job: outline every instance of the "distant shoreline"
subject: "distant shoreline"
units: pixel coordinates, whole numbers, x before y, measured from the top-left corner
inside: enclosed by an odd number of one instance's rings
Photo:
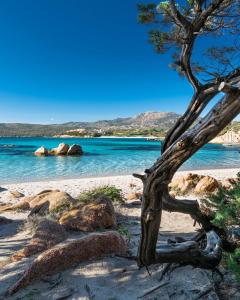
[[[144,139],[147,141],[162,141],[166,138],[165,137],[147,136],[101,136],[97,137],[83,136],[60,135],[58,136],[0,136],[0,140],[2,138],[42,138],[52,139],[50,138],[57,139],[119,139]],[[235,142],[229,143],[221,141],[220,141],[213,139],[214,140],[207,142],[210,144],[216,144],[232,146],[240,146],[240,143],[233,143]]]
[[[0,136],[0,138],[50,138],[59,139],[63,138],[64,139],[71,138],[82,139],[80,138],[86,139],[90,139],[97,138],[95,139],[110,138],[117,138],[134,139],[138,139],[136,138],[145,139],[150,139],[148,140],[155,139],[164,140],[164,137],[146,136],[102,136],[98,137],[82,136],[76,136],[64,135],[60,135],[58,136]]]

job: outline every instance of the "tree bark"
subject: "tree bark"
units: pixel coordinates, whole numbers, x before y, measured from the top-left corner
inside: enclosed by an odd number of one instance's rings
[[[202,91],[195,94],[194,95],[184,115],[179,118],[171,130],[168,132],[166,137],[162,145],[161,153],[165,153],[163,152],[182,135],[186,130],[190,128],[200,115],[203,110],[216,94],[215,90],[207,95],[204,95],[204,90],[202,90]]]
[[[186,263],[208,267],[214,267],[219,261],[221,254],[219,250],[221,246],[219,241],[215,243],[214,252],[199,249],[195,243],[190,243],[182,245],[176,245],[172,248],[162,249],[156,252],[162,209],[166,209],[188,213],[194,217],[203,227],[207,232],[213,228],[206,216],[202,215],[196,202],[184,201],[179,201],[169,196],[168,191],[168,186],[178,168],[198,150],[212,139],[231,121],[240,113],[240,90],[235,88],[230,90],[224,98],[217,103],[204,118],[191,128],[179,136],[173,143],[169,145],[161,156],[142,178],[143,182],[143,190],[141,220],[141,236],[138,255],[138,262],[139,266],[144,266],[159,262],[177,262],[180,260]],[[217,234],[214,232],[215,240],[218,241]]]

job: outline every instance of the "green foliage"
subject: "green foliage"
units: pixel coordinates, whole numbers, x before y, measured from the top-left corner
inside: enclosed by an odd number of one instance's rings
[[[233,186],[233,188],[229,190],[223,188],[219,189],[217,193],[209,196],[207,200],[203,200],[206,204],[210,204],[215,212],[214,217],[212,223],[218,227],[226,229],[230,227],[236,226],[240,226],[240,182],[237,181]]]
[[[220,228],[224,228],[226,230],[236,227],[240,227],[240,173],[237,174],[238,180],[233,185],[232,190],[227,190],[223,188],[218,191],[216,195],[212,195],[205,199],[205,204],[210,204],[213,208],[214,212],[214,216],[212,222],[215,225]],[[229,269],[235,273],[236,277],[240,280],[240,246],[232,253],[224,253],[224,257],[223,262]]]
[[[61,205],[56,207],[57,208],[52,209],[51,211],[51,215],[56,214],[62,213],[64,211],[69,210],[70,206],[71,206],[70,203],[65,203]]]
[[[112,202],[117,203],[123,203],[124,201],[124,197],[123,197],[121,189],[119,189],[114,186],[109,186],[105,185],[107,186],[98,187],[92,190],[84,192],[79,195],[77,199],[80,202],[87,203],[94,199],[98,198],[100,196],[105,196],[109,198]]]
[[[227,267],[228,267],[228,269],[232,271],[236,276],[237,280],[239,280],[240,282],[240,248],[236,248],[238,249],[235,249],[234,253],[228,253],[226,254],[224,259]]]
[[[138,17],[141,24],[146,24],[150,27],[149,36],[149,40],[153,45],[155,50],[159,53],[164,53],[169,52],[172,56],[172,60],[169,65],[177,71],[182,76],[186,76],[186,74],[184,66],[179,67],[179,63],[175,63],[175,55],[179,59],[183,53],[182,48],[186,41],[190,44],[189,39],[194,43],[197,39],[200,40],[204,39],[206,35],[220,38],[222,36],[222,43],[217,46],[215,42],[213,47],[208,47],[206,43],[202,49],[196,47],[198,55],[191,54],[191,67],[193,72],[198,75],[199,80],[210,81],[218,77],[225,75],[225,76],[239,65],[238,60],[239,47],[232,38],[227,42],[225,36],[232,35],[238,38],[239,32],[239,10],[240,8],[239,1],[222,1],[214,10],[210,10],[212,1],[187,0],[185,1],[176,0],[171,3],[168,1],[162,1],[158,4],[142,4],[138,5],[139,16]],[[206,20],[198,27],[201,14],[206,16]],[[195,26],[194,37],[190,29]],[[197,56],[202,58],[198,60]]]
[[[138,17],[138,21],[141,23],[146,24],[154,21],[156,14],[156,4],[152,3],[146,4],[141,4],[143,3],[139,4],[138,5],[139,14]]]
[[[161,137],[165,136],[166,132],[166,130],[157,128],[148,128],[144,129],[109,129],[105,131],[102,131],[102,133],[96,132],[92,130],[90,130],[83,132],[73,131],[64,133],[64,135],[65,135],[80,137],[88,136],[92,137],[109,136],[120,136],[118,137],[124,136],[128,137],[135,136],[152,136]]]
[[[135,129],[109,130],[104,133],[104,135],[109,136],[120,136],[118,137],[124,136],[128,137],[135,136],[147,136],[164,137],[166,133],[167,132],[163,129],[153,128],[148,128],[146,129]]]
[[[225,127],[220,134],[221,135],[225,134],[227,131],[232,130],[232,131],[237,133],[238,132],[240,131],[240,122],[238,121],[233,121],[233,122]]]
[[[83,132],[77,131],[73,131],[73,130],[66,132],[65,132],[61,134],[66,135],[78,137],[101,137],[102,135],[101,133],[96,131],[93,129],[91,130],[84,130]]]
[[[187,0],[188,3],[191,7],[194,3],[194,0]]]
[[[169,9],[169,1],[162,1],[162,3],[161,1],[157,7],[157,9],[158,11],[165,10]]]
[[[131,235],[127,228],[120,224],[119,226],[118,224],[117,230],[121,235],[125,235],[127,238],[128,239],[132,238],[131,237]]]

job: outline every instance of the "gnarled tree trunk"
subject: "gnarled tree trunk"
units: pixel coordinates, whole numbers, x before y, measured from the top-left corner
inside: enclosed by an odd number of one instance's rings
[[[219,91],[227,93],[210,111],[206,116],[191,127],[191,126],[207,103],[216,95],[214,93],[207,95],[205,99],[201,96],[201,103],[200,107],[196,96],[184,116],[169,133],[165,142],[162,155],[150,169],[145,170],[145,175],[133,174],[143,180],[143,190],[141,220],[141,237],[138,255],[138,262],[139,266],[145,266],[156,263],[173,262],[178,262],[195,265],[207,268],[214,268],[220,261],[222,252],[221,251],[222,247],[229,248],[229,244],[224,231],[213,226],[209,218],[202,213],[200,209],[197,201],[185,200],[177,200],[169,195],[168,186],[178,168],[198,150],[212,139],[240,113],[240,90],[236,87],[232,87],[222,82],[219,87]],[[189,214],[194,219],[201,224],[206,233],[207,245],[205,249],[201,249],[196,241],[191,241],[180,243],[164,245],[157,248],[162,209]]]

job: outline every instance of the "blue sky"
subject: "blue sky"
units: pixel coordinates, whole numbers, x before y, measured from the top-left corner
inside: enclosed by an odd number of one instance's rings
[[[147,27],[137,23],[137,0],[124,0],[120,1],[110,0],[97,1],[69,0],[43,0],[39,1],[25,0],[0,1],[0,35],[1,39],[0,56],[0,122],[57,123],[72,121],[87,121],[135,115],[145,111],[171,111],[182,113],[188,102],[192,92],[188,84],[174,72],[168,68],[168,57],[156,54],[148,42]]]

